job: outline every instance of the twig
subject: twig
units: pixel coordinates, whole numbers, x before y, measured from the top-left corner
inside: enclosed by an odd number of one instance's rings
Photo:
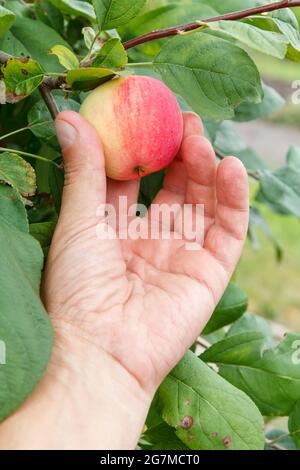
[[[248,176],[249,176],[257,181],[260,181],[260,178],[258,173],[254,171],[248,170],[247,171]],[[215,152],[218,159],[223,160],[226,158],[226,155],[222,153],[222,152],[217,149],[215,149]]]
[[[282,0],[276,2],[260,6],[214,17],[205,19],[202,21],[206,23],[223,20],[239,20],[250,16],[274,11],[289,7],[295,7],[300,6],[300,0]],[[138,45],[158,39],[173,36],[199,28],[199,22],[195,21],[195,22],[185,24],[148,33],[130,40],[123,43],[125,49],[129,49]],[[62,89],[66,88],[65,75],[54,77],[46,76],[39,88],[39,90],[54,120],[59,111],[50,90],[58,89]],[[0,50],[0,64],[5,64],[12,56]],[[251,175],[255,179],[259,179],[255,173]]]
[[[239,20],[254,15],[271,12],[277,10],[289,7],[293,7],[300,6],[300,1],[283,0],[269,4],[222,15],[201,20],[202,23],[208,23],[223,20]],[[123,43],[125,49],[129,49],[144,43],[159,39],[177,35],[181,33],[191,31],[200,27],[200,25],[198,21],[177,26],[155,31],[139,36]]]
[[[265,444],[275,450],[278,450],[283,451],[287,450],[287,449],[274,442],[270,440],[266,439],[265,442]]]
[[[295,7],[300,6],[300,0],[283,0],[261,6],[213,17],[202,20],[204,22],[208,23],[223,20],[239,20],[254,15],[266,13],[289,7]],[[146,34],[135,38],[123,43],[125,49],[129,49],[143,43],[170,36],[174,36],[183,32],[187,32],[199,28],[199,22],[195,21],[195,22],[185,24],[173,27],[155,31]],[[50,89],[61,89],[66,86],[65,77],[64,75],[56,77],[45,77],[43,83]],[[12,56],[0,50],[0,64],[5,64],[9,58],[12,58]]]
[[[53,119],[55,120],[56,116],[59,114],[59,110],[56,103],[54,98],[51,92],[51,88],[50,88],[44,83],[43,83],[39,86],[39,90],[42,97]]]

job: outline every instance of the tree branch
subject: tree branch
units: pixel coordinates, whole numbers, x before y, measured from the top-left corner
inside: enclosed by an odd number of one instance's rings
[[[254,15],[262,14],[289,7],[293,7],[300,6],[300,1],[284,0],[276,2],[258,7],[255,7],[206,19],[201,20],[205,23],[214,22],[222,20],[239,20]],[[151,32],[132,39],[124,43],[124,48],[128,50],[141,44],[155,40],[172,36],[175,36],[184,32],[188,32],[199,28],[199,22],[193,22],[185,24]]]
[[[59,110],[56,103],[54,98],[51,92],[51,88],[45,83],[44,82],[39,86],[39,90],[42,97],[54,121],[59,112]]]
[[[206,23],[223,20],[239,20],[254,15],[266,13],[290,7],[295,7],[300,6],[300,0],[282,0],[276,2],[257,7],[252,8],[205,19],[202,21]],[[193,22],[187,24],[155,31],[140,36],[123,43],[125,49],[129,49],[144,43],[159,39],[177,35],[186,32],[192,31],[199,28],[199,22]],[[53,118],[55,118],[59,111],[50,90],[58,89],[62,89],[66,88],[65,76],[51,77],[46,76],[39,88],[39,90]],[[0,64],[5,64],[10,59],[14,57],[0,50]],[[257,175],[253,173],[251,176],[256,179],[258,179]],[[223,156],[218,155],[220,159]]]

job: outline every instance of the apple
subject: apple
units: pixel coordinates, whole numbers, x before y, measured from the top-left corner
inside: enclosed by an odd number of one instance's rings
[[[130,76],[112,80],[98,87],[89,94],[82,104],[80,111],[81,115],[95,128],[103,143],[107,176],[113,179],[126,181],[133,180],[162,169],[168,166],[177,154],[182,140],[183,132],[183,120],[181,111],[174,95],[161,81],[150,77],[142,76]]]

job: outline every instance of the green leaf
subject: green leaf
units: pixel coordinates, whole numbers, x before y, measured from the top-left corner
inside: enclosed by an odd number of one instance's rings
[[[7,30],[11,27],[15,20],[16,16],[13,12],[7,9],[0,5],[0,36],[3,36]]]
[[[263,84],[264,97],[261,103],[256,104],[248,103],[244,103],[235,109],[235,121],[241,121],[239,122],[249,121],[261,118],[267,117],[276,112],[285,105],[285,101],[274,88],[268,86]]]
[[[275,32],[283,34],[287,41],[288,45],[286,56],[289,59],[295,61],[300,61],[300,38],[299,25],[296,17],[292,10],[287,8],[275,11],[268,15],[264,16],[253,16],[246,21],[251,24],[252,23],[264,30]]]
[[[32,200],[33,206],[27,208],[27,212],[28,218],[30,224],[36,223],[40,223],[50,221],[57,221],[57,214],[55,210],[52,198],[48,193],[38,193]],[[52,165],[48,165],[49,167]],[[50,190],[47,191],[50,192]]]
[[[137,15],[147,0],[92,0],[93,5],[96,13],[97,21],[100,30],[112,29],[117,27],[128,22]]]
[[[28,234],[18,230],[5,222],[1,210],[0,221],[0,256],[1,272],[0,295],[0,339],[4,342],[6,351],[6,363],[0,366],[0,419],[4,418],[13,412],[33,390],[44,372],[50,357],[52,344],[52,330],[47,313],[46,313],[39,297],[40,278],[43,265],[43,254],[38,242]]]
[[[209,6],[205,4],[194,3],[187,6],[181,2],[179,3],[172,3],[156,9],[136,17],[124,26],[117,28],[124,40],[128,40],[140,35],[156,30],[177,25],[188,23],[196,20],[201,20],[205,18],[216,16],[217,12]],[[151,58],[157,55],[166,39],[162,39],[143,44],[129,51],[130,56],[135,60],[133,61],[145,60],[144,56],[151,57]]]
[[[30,224],[29,229],[30,234],[39,242],[43,250],[45,255],[47,254],[50,246],[55,227],[55,223],[52,221],[48,222],[46,222]]]
[[[54,46],[58,44],[63,45],[66,47],[70,47],[66,41],[54,30],[40,21],[22,17],[17,17],[15,22],[11,29],[13,35],[24,47],[32,58],[38,61],[45,70],[49,72],[59,72],[63,71],[63,67],[59,63],[57,57],[49,54],[49,50]]]
[[[29,58],[30,57],[30,53],[29,52],[19,40],[15,37],[11,31],[7,31],[5,35],[1,38],[0,39],[0,49],[9,54],[15,57],[25,58],[25,57]]]
[[[52,147],[56,149],[60,149],[57,139],[52,119],[48,109],[44,101],[39,99],[32,107],[29,111],[27,117],[30,131],[38,138],[44,143],[46,143]],[[74,100],[69,98],[67,99],[56,91],[54,91],[53,94],[56,103],[60,112],[64,110],[70,110],[79,111],[80,104]],[[43,125],[34,126],[37,124],[41,124]]]
[[[260,172],[260,193],[263,199],[284,213],[290,214],[300,218],[300,169],[298,170],[291,166],[286,166],[272,172],[266,170]]]
[[[224,2],[220,2],[220,0],[202,0],[200,0],[205,2],[209,1],[209,4],[213,6],[219,13],[228,13],[244,9],[246,9],[258,6],[266,3],[265,0],[227,0]]]
[[[62,14],[55,6],[51,4],[49,0],[35,0],[34,6],[37,19],[54,29],[58,32],[63,32],[64,28],[64,19]]]
[[[288,425],[289,431],[293,440],[299,450],[300,448],[300,400],[298,400],[294,406],[289,416]]]
[[[300,378],[299,353],[300,335],[294,334],[288,334],[283,341],[274,347],[269,348],[269,341],[263,333],[250,331],[229,336],[209,348],[200,356],[203,361],[217,363],[220,375],[250,396],[257,405],[263,415],[272,416],[285,416],[289,414],[294,404],[300,397]]]
[[[203,118],[202,121],[204,126],[205,132],[206,137],[209,139],[212,144],[214,144],[216,139],[218,130],[219,130],[220,122],[212,120],[208,118]]]
[[[188,450],[189,448],[176,436],[174,428],[167,425],[164,421],[156,426],[147,431],[143,437],[143,439],[150,443],[151,443],[151,448],[150,446],[151,451],[156,450]]]
[[[164,422],[161,416],[159,406],[158,400],[158,396],[156,395],[151,405],[150,410],[147,417],[146,424],[146,431],[142,437],[142,442],[139,443],[142,449],[149,450],[186,450],[188,449],[179,438],[175,435],[175,429]]]
[[[250,332],[258,332],[262,333],[265,337],[270,338],[271,342],[267,342],[272,345],[273,339],[273,334],[272,330],[271,323],[266,320],[258,315],[249,313],[245,313],[242,317],[237,320],[230,328],[226,334],[226,336],[230,336],[235,335],[241,333]]]
[[[71,15],[75,17],[80,17],[84,18],[93,23],[96,21],[96,17],[95,12],[92,6],[89,2],[78,0],[50,0],[51,3],[62,12]]]
[[[300,38],[299,25],[296,17],[290,9],[286,8],[286,9],[279,10],[272,13],[272,19],[279,31],[283,33],[287,39],[290,45],[288,49],[287,56],[290,60],[300,61]]]
[[[267,238],[267,239],[271,241],[275,250],[277,260],[281,261],[283,256],[283,252],[282,248],[274,236],[270,227],[269,226],[267,221],[262,214],[260,210],[257,207],[253,206],[250,209],[250,215],[248,231],[248,235],[254,249],[260,249],[260,242],[256,232],[257,228],[261,230]]]
[[[225,292],[221,300],[217,306],[212,316],[203,331],[203,335],[208,334],[236,321],[246,310],[248,305],[248,299],[246,294],[238,287],[234,284],[230,283]]]
[[[210,345],[211,345],[219,341],[225,337],[226,333],[225,329],[223,328],[220,329],[215,331],[214,332],[207,335],[201,334],[201,339],[203,339]]]
[[[288,152],[287,157],[287,163],[289,167],[293,168],[297,171],[299,171],[300,169],[300,148],[295,146],[291,146]]]
[[[19,156],[13,153],[8,152],[4,152],[0,154],[0,180],[4,181],[9,184],[13,187],[24,196],[31,196],[35,194],[36,188],[36,177],[35,172],[31,165],[25,160]]]
[[[225,121],[218,125],[216,137],[214,143],[214,147],[219,150],[226,155],[234,155],[241,160],[247,169],[252,171],[263,170],[267,168],[267,166],[263,159],[252,148],[248,147],[246,142],[242,139],[238,133],[237,133],[235,124],[230,121]]]
[[[31,59],[9,59],[1,68],[6,88],[6,98],[8,102],[14,102],[26,97],[30,94],[42,83],[44,76],[44,72],[39,63]]]
[[[109,69],[103,68],[86,67],[88,68],[80,68],[71,70],[67,72],[66,81],[68,85],[74,89],[86,91],[93,89],[103,83],[113,78],[116,74],[115,72]]]
[[[234,108],[245,101],[257,103],[261,101],[263,93],[258,71],[253,61],[244,50],[224,40],[200,32],[185,36],[179,36],[169,40],[155,59],[155,66],[160,73],[165,83],[176,93],[182,96],[191,107],[199,114],[215,119],[228,119],[234,117]]]
[[[190,449],[199,450],[212,450],[263,449],[264,437],[262,432],[263,424],[262,418],[253,402],[243,393],[224,380],[200,360],[191,352],[187,352],[184,357],[164,381],[158,391],[160,405],[163,419],[171,426],[175,428],[177,437]]]
[[[165,170],[161,170],[161,171],[153,173],[142,178],[140,186],[139,202],[149,207],[154,199],[158,192],[162,187],[164,179],[166,173]]]
[[[124,67],[128,63],[128,59],[127,54],[121,42],[118,38],[114,38],[108,40],[99,51],[93,61],[92,66],[95,67],[116,68]]]
[[[83,29],[82,27],[82,32],[84,39],[85,46],[86,46],[89,51],[95,41],[96,35],[96,31],[91,27],[84,27]]]
[[[293,441],[291,436],[285,431],[280,429],[271,429],[266,435],[267,442],[265,448],[265,450],[297,450],[297,449]]]
[[[18,191],[11,187],[6,185],[0,184],[0,218],[17,230],[28,233],[28,224],[25,206]],[[3,247],[0,251],[2,251]]]
[[[68,48],[64,46],[60,45],[56,45],[50,49],[49,53],[57,56],[59,61],[62,66],[68,70],[78,68],[79,66],[79,61],[76,55]]]
[[[219,31],[235,39],[251,48],[272,56],[282,59],[286,56],[289,41],[284,35],[271,31],[263,30],[247,23],[236,21],[227,21],[223,20],[207,24],[210,30],[215,31]]]
[[[296,147],[291,147],[287,155],[287,166],[280,168],[272,173],[262,173],[261,178],[261,185],[259,191],[256,196],[256,200],[265,204],[269,207],[276,213],[287,215],[287,214],[299,217],[299,210],[297,201],[299,197],[300,159],[300,150]]]

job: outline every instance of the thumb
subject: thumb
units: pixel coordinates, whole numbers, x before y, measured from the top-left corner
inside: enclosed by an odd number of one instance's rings
[[[55,127],[57,135],[63,154],[65,177],[60,218],[61,221],[73,223],[84,218],[90,219],[96,216],[97,207],[101,204],[104,204],[106,199],[106,181],[104,155],[102,145],[99,137],[94,128],[82,117],[77,113],[73,111],[64,111],[58,115],[55,121]]]

